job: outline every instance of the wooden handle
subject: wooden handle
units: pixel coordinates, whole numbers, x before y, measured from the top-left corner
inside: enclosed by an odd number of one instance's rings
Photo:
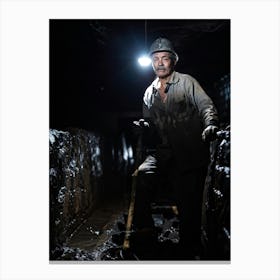
[[[132,176],[133,176],[132,180],[133,180],[132,184],[131,197],[130,203],[127,220],[126,226],[126,230],[124,239],[123,248],[124,250],[129,248],[130,247],[129,236],[130,238],[132,224],[134,213],[135,198],[136,190],[136,178],[138,173],[138,169],[136,169],[133,174]]]

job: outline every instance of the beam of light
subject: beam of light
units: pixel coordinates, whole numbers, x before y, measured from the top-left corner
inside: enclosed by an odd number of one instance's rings
[[[147,56],[140,56],[142,57],[138,58],[138,62],[142,67],[146,67],[150,65],[151,63],[151,59]]]

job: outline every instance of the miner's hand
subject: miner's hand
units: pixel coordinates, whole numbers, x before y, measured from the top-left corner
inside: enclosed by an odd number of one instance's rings
[[[149,123],[144,120],[145,119],[141,119],[138,121],[133,121],[133,134],[138,137],[139,136],[144,134],[145,130],[149,128]]]
[[[133,124],[137,126],[138,127],[144,128],[145,127],[149,127],[149,123],[147,122],[143,119],[139,119],[139,121],[133,121]]]
[[[204,130],[202,134],[202,140],[206,142],[215,140],[217,136],[216,134],[218,130],[218,127],[213,125],[208,125],[210,126],[207,126]]]

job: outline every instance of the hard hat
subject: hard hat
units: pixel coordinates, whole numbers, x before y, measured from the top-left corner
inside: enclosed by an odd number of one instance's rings
[[[153,53],[158,52],[169,52],[175,55],[176,62],[178,61],[179,57],[175,51],[172,44],[168,39],[164,38],[157,38],[152,44],[150,48],[149,56],[150,55],[151,57]]]

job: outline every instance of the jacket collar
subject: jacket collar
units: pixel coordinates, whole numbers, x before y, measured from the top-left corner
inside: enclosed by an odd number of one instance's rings
[[[174,84],[178,83],[180,79],[179,77],[179,73],[174,71],[173,72],[171,75],[170,79],[168,83],[170,84]],[[157,77],[153,82],[152,84],[154,88],[158,89],[159,88],[158,81],[159,83],[159,78]]]

